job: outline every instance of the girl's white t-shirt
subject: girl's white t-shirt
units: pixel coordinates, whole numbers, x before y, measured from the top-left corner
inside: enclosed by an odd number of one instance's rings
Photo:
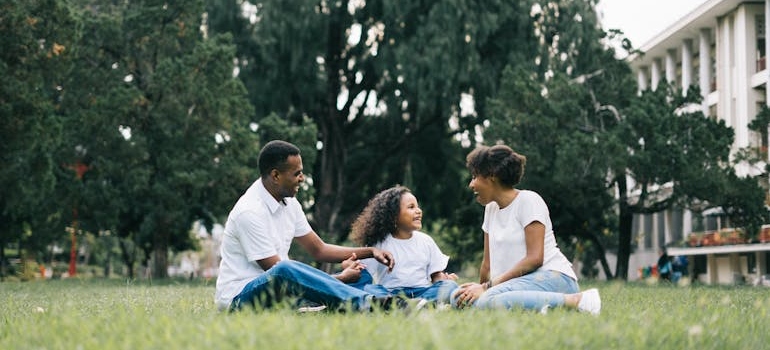
[[[367,270],[372,274],[375,283],[382,285],[388,289],[408,287],[427,287],[432,285],[430,275],[435,272],[443,271],[447,266],[449,257],[443,253],[432,238],[428,235],[419,231],[413,231],[411,239],[396,239],[392,235],[388,235],[385,240],[374,246],[379,249],[391,252],[395,261],[395,265],[392,271],[388,272],[387,266],[379,263],[372,258],[363,259],[362,263],[366,265]]]
[[[501,210],[496,202],[491,202],[486,205],[482,230],[489,235],[490,277],[494,278],[509,270],[526,256],[525,227],[535,221],[542,223],[545,227],[543,265],[538,269],[558,271],[578,280],[569,260],[564,256],[558,247],[555,239],[547,205],[540,195],[535,192],[527,190],[519,190],[518,196],[506,207]]]

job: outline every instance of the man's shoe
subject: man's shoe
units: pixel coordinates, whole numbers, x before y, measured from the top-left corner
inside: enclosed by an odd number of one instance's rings
[[[297,312],[302,313],[307,313],[320,312],[326,310],[328,306],[321,304],[303,299],[298,302]]]

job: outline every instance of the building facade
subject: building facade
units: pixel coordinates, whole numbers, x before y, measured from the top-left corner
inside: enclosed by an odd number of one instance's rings
[[[685,94],[690,86],[699,86],[703,99],[701,109],[707,117],[722,120],[735,131],[735,140],[731,150],[733,154],[739,150],[748,147],[767,149],[768,140],[759,133],[749,130],[748,125],[763,107],[768,105],[770,91],[767,87],[770,76],[766,62],[766,54],[770,45],[768,31],[770,15],[770,0],[747,1],[735,0],[709,0],[663,31],[639,48],[641,53],[630,56],[628,60],[636,76],[639,90],[654,89],[664,80],[680,88]],[[638,269],[654,264],[657,260],[659,247],[684,241],[691,232],[717,230],[730,226],[715,210],[693,213],[687,210],[675,210],[649,215],[640,215],[634,218],[633,230],[636,240],[636,249],[630,261],[629,279],[636,279]],[[738,164],[735,170],[738,175],[757,174],[762,172],[761,164]],[[748,275],[756,264],[750,256],[744,269]],[[706,265],[702,261],[696,265]]]

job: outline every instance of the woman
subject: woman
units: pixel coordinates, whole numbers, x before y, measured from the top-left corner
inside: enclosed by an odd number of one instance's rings
[[[460,308],[470,306],[481,308],[521,308],[546,312],[548,308],[563,306],[598,315],[601,308],[601,301],[597,290],[593,289],[580,293],[577,278],[570,263],[557,247],[547,206],[542,198],[536,192],[516,189],[524,173],[526,158],[504,145],[482,146],[477,148],[467,156],[467,166],[472,176],[469,186],[479,203],[486,207],[482,227],[484,234],[484,253],[480,271],[480,283],[468,283],[461,285],[453,295],[452,304]]]
[[[366,269],[362,271],[361,280],[352,285],[377,296],[402,296],[408,298],[419,298],[440,304],[448,304],[452,292],[457,288],[456,275],[445,273],[449,257],[443,253],[432,238],[419,230],[422,228],[422,212],[416,198],[406,186],[395,186],[380,192],[372,198],[353,224],[351,236],[352,240],[361,246],[388,250],[397,262],[391,271],[387,268],[383,269],[372,259],[366,259],[362,261]]]

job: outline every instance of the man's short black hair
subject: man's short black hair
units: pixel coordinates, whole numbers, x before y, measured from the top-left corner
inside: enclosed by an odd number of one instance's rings
[[[288,142],[280,140],[274,140],[267,143],[260,151],[258,159],[258,165],[261,176],[265,176],[269,174],[272,169],[282,170],[283,166],[286,164],[288,157],[293,156],[300,155],[300,149],[294,145]]]

